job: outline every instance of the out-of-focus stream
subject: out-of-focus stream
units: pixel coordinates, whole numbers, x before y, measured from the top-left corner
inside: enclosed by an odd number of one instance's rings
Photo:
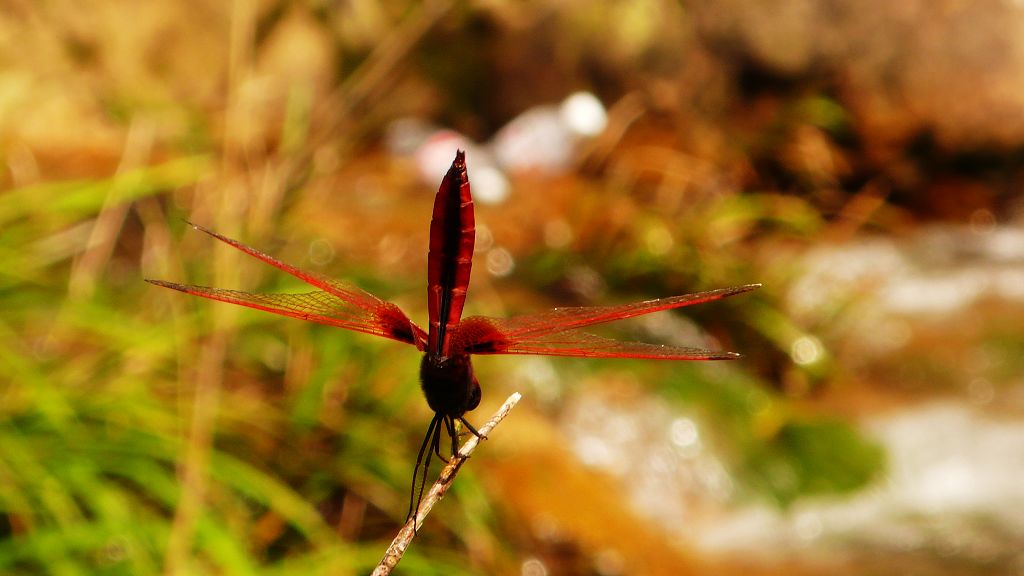
[[[932,228],[905,239],[877,238],[818,248],[803,257],[800,275],[790,293],[790,312],[808,325],[824,326],[823,341],[828,343],[851,384],[835,394],[861,396],[858,386],[872,388],[873,403],[854,402],[849,417],[886,451],[887,467],[882,479],[851,495],[799,499],[788,509],[741,496],[724,456],[704,437],[715,425],[650,396],[628,402],[610,401],[598,391],[579,390],[563,414],[562,428],[579,459],[615,477],[638,513],[678,537],[681,544],[712,556],[827,567],[835,573],[859,573],[876,568],[886,574],[909,570],[915,574],[1024,574],[1024,375],[1018,371],[1023,360],[1014,354],[1024,339],[1024,230],[989,227]]]

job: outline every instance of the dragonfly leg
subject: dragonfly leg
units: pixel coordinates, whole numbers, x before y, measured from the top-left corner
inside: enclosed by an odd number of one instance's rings
[[[410,492],[410,505],[407,520],[412,517],[415,522],[415,515],[418,510],[426,480],[427,473],[431,456],[431,450],[436,443],[437,433],[440,429],[439,415],[435,415],[430,424],[419,451],[414,472],[413,483]],[[419,498],[415,497],[417,490],[417,481],[421,464],[423,465],[423,469],[422,480],[420,481]]]
[[[460,417],[459,420],[473,435],[482,440],[486,440],[487,438],[486,436],[479,433],[464,417]]]
[[[445,432],[450,433],[451,428],[450,417],[444,416],[439,424],[435,433],[437,437],[433,445],[433,449],[438,458],[447,464],[450,460],[444,456],[440,452],[441,423],[443,423],[445,428]]]
[[[458,442],[457,444],[458,434],[455,427],[455,422],[454,418],[448,417],[445,421],[451,442],[451,450],[452,457],[458,456]]]

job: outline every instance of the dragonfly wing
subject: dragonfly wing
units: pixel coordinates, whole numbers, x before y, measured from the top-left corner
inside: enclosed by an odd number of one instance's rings
[[[258,250],[196,224],[189,223],[194,228],[287,273],[321,290],[303,294],[263,294],[174,283],[158,280],[146,280],[151,283],[201,297],[236,304],[305,320],[381,336],[416,345],[421,351],[425,347],[426,333],[416,325],[394,304],[384,301],[352,284],[329,279],[296,268]]]
[[[343,299],[347,299],[345,292],[349,291],[351,285],[333,280],[311,273],[303,271],[279,260],[252,247],[196,224],[188,222],[195,229],[205,233],[224,243],[250,255],[311,285],[327,292],[335,293],[335,286],[339,286],[341,290],[337,295]],[[375,299],[372,295],[367,294],[356,287],[355,290]]]
[[[736,359],[738,354],[695,348],[617,341],[582,332],[579,328],[637,316],[654,312],[716,300],[755,289],[760,284],[753,284],[616,306],[558,308],[544,312],[505,319],[478,317],[467,318],[459,326],[456,339],[461,350],[472,354],[532,354],[562,356],[610,358],[635,358],[693,360]]]
[[[180,284],[157,280],[146,280],[151,283],[201,297],[248,307],[304,320],[384,337],[415,345],[422,349],[426,341],[426,333],[408,318],[397,305],[382,300],[348,283],[331,281],[332,292],[320,291],[292,294],[266,294]]]
[[[696,293],[613,306],[577,307],[556,308],[548,311],[507,319],[511,337],[526,339],[538,337],[553,333],[620,320],[664,310],[688,306],[721,299],[758,288],[760,283]]]
[[[518,327],[515,317],[507,320],[483,317],[471,317],[464,320],[460,325],[455,338],[464,352],[472,354],[511,354],[601,358],[626,358],[680,360],[719,360],[740,358],[739,354],[728,352],[719,352],[700,348],[619,341],[572,329],[523,337],[512,336]]]

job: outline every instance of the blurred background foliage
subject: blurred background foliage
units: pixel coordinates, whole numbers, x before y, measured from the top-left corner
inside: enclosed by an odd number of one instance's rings
[[[522,111],[588,89],[609,109],[606,130],[578,148],[561,174],[509,173],[510,195],[503,203],[478,203],[479,245],[467,313],[498,316],[555,306],[615,303],[753,282],[766,285],[756,293],[611,329],[617,337],[702,344],[742,352],[745,359],[728,365],[498,358],[476,362],[485,397],[477,421],[518,388],[527,398],[474,457],[404,558],[400,571],[418,574],[678,574],[682,573],[859,574],[896,566],[920,574],[1006,573],[1021,566],[1019,533],[994,521],[985,530],[994,550],[940,537],[868,545],[855,530],[836,536],[799,507],[881,489],[902,467],[872,418],[940,397],[998,412],[1015,423],[1021,408],[1020,302],[1000,299],[1019,292],[1020,240],[1002,225],[1020,222],[1024,158],[1024,19],[1019,6],[1000,2],[906,4],[704,1],[523,2],[215,1],[168,2],[6,0],[0,18],[0,570],[4,574],[353,574],[369,572],[404,518],[410,474],[428,414],[416,382],[418,354],[392,342],[185,297],[143,283],[144,277],[262,291],[301,291],[299,284],[193,231],[182,219],[203,224],[303,268],[346,279],[398,303],[423,325],[427,228],[435,182],[421,180],[411,159],[388,152],[384,136],[395,119],[414,116],[483,142]],[[967,307],[907,318],[879,302],[911,268],[934,280],[981,258],[983,278],[1006,272]],[[759,510],[802,534],[832,536],[823,552],[802,536],[778,555],[779,542],[727,531],[738,510]],[[707,545],[713,533],[743,551]]]

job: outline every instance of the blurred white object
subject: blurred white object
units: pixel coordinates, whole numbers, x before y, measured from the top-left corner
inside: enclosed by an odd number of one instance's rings
[[[494,204],[502,202],[508,195],[509,184],[501,170],[497,168],[489,152],[461,133],[447,129],[442,129],[416,118],[403,118],[393,122],[388,128],[385,139],[388,150],[396,156],[411,157],[415,163],[419,177],[426,184],[437,185],[445,175],[458,149],[466,152],[467,168],[469,172],[475,200],[484,204]]]
[[[559,105],[543,105],[528,109],[501,128],[489,144],[499,165],[508,172],[537,172],[552,174],[563,172],[570,167],[575,148],[581,140],[599,134],[607,124],[607,116],[604,106],[594,95],[587,92],[578,92],[569,96]]]
[[[584,137],[593,137],[601,133],[607,125],[607,113],[602,103],[592,94],[588,92],[577,92],[565,99],[560,107],[563,122],[574,134]]]
[[[601,133],[607,124],[607,116],[604,106],[594,95],[587,92],[578,92],[569,96],[560,105],[543,105],[528,109],[501,129],[487,146],[482,146],[459,132],[438,127],[418,118],[403,118],[390,123],[385,138],[385,145],[393,155],[412,158],[420,178],[426,184],[435,185],[443,178],[457,150],[465,150],[475,200],[483,204],[496,204],[505,200],[510,189],[505,172],[537,172],[550,175],[560,173],[570,168],[575,147],[583,140]]]
[[[467,167],[473,172],[473,168],[480,163],[480,157],[479,147],[467,137],[457,132],[450,130],[438,130],[432,134],[416,149],[414,156],[416,167],[422,179],[428,183],[439,183],[450,167],[457,150],[467,151]],[[474,185],[476,179],[471,179]]]
[[[385,146],[392,155],[402,157],[413,156],[419,148],[433,133],[439,131],[438,127],[419,118],[413,117],[404,117],[391,122],[387,128],[385,136]]]

